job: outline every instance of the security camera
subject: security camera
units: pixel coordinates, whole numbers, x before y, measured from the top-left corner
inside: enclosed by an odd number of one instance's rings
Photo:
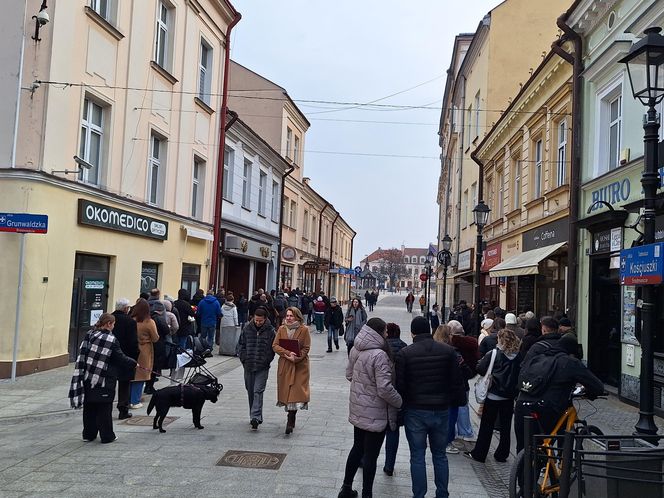
[[[89,170],[93,168],[94,166],[90,163],[79,157],[75,155],[73,158],[78,165],[80,167]]]
[[[50,22],[50,18],[46,10],[42,10],[35,16],[36,20],[36,21],[39,25],[43,26],[49,23]]]

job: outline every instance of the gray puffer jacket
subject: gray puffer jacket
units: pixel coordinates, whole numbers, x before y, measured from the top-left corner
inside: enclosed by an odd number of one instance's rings
[[[393,384],[394,366],[387,353],[388,346],[385,339],[378,333],[365,324],[355,338],[354,347],[351,351],[346,369],[346,377],[351,382],[349,402],[349,422],[360,429],[373,432],[382,432],[389,425],[392,430],[396,429],[397,410],[402,406],[402,399]]]

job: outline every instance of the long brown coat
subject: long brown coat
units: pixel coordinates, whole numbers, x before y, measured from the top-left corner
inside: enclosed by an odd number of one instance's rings
[[[139,356],[137,360],[138,365],[150,371],[143,370],[137,366],[134,381],[146,381],[150,380],[150,372],[153,368],[154,362],[154,343],[158,341],[159,337],[154,319],[148,318],[147,320],[137,323],[137,336],[139,347]]]
[[[282,325],[278,330],[273,343],[273,349],[278,356],[279,354],[277,377],[277,401],[284,404],[293,403],[302,403],[309,402],[310,398],[309,381],[310,375],[309,360],[308,355],[311,343],[311,339],[308,327],[302,324],[294,333],[293,338],[299,341],[300,347],[300,356],[296,358],[295,363],[285,358],[291,352],[279,346],[279,339],[288,339],[288,331],[286,325]]]

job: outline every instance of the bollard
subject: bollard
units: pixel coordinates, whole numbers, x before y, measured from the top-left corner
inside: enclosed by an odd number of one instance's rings
[[[536,449],[534,452],[533,443],[533,438],[535,423],[535,419],[530,416],[524,417],[524,451],[523,480],[523,498],[533,498],[533,468],[534,470],[533,460],[536,456]]]
[[[570,491],[571,485],[570,481],[572,464],[573,461],[574,433],[569,431],[565,431],[563,442],[563,447],[562,452],[560,481],[559,498],[568,498]],[[580,469],[577,467],[577,477],[580,481]]]

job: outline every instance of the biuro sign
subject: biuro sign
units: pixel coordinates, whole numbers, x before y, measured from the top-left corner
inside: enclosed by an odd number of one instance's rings
[[[638,187],[640,179],[632,178],[626,177],[594,190],[590,192],[591,197],[590,202],[590,212],[603,209],[605,206],[597,201],[602,201],[612,205],[628,201],[633,192],[631,180],[634,179],[637,186],[639,195],[643,195],[643,189]],[[660,180],[660,186],[658,190],[661,190],[664,186],[664,165],[658,169]],[[640,171],[636,170],[634,171],[640,175]]]
[[[622,285],[654,285],[662,283],[664,279],[664,243],[655,243],[622,250],[620,254],[620,280]]]

